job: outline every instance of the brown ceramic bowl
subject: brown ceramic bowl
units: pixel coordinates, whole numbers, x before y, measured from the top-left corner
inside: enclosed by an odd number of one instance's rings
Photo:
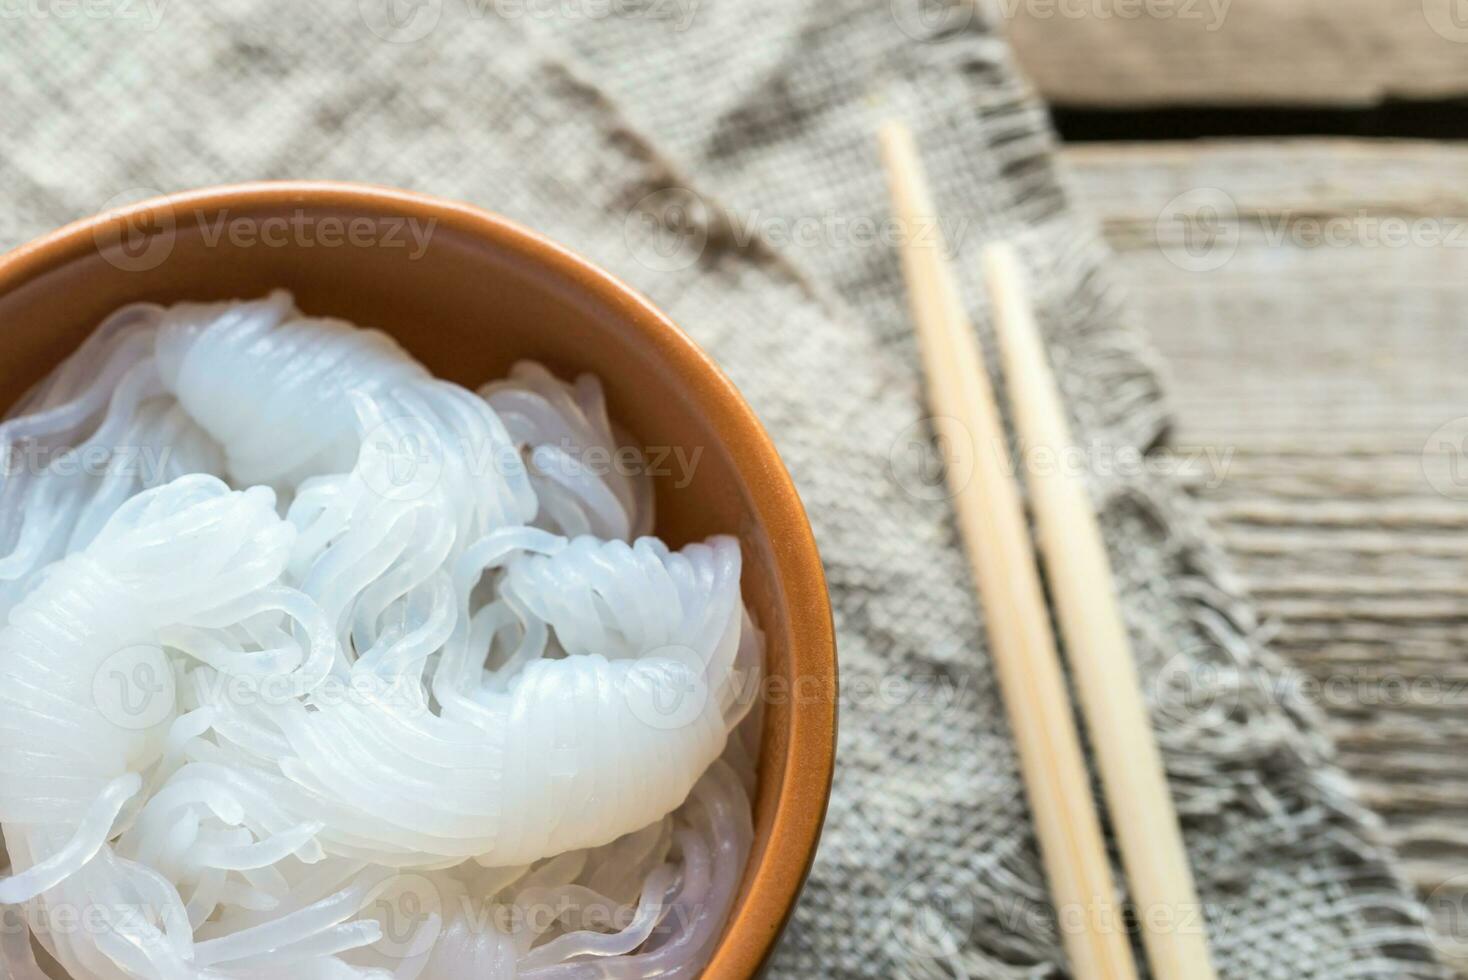
[[[307,313],[338,316],[391,333],[438,375],[472,386],[503,374],[517,358],[535,358],[562,374],[595,371],[605,386],[612,414],[643,446],[703,449],[691,483],[659,480],[657,531],[673,545],[720,532],[738,533],[745,553],[745,594],[768,637],[769,696],[755,810],[756,839],[740,899],[705,975],[722,980],[749,977],[761,968],[788,917],[810,866],[828,798],[834,756],[836,667],[830,607],[812,531],[791,480],[753,412],[715,364],[648,301],[603,271],[533,232],[473,207],[401,191],[349,184],[290,182],[229,186],[155,199],[75,223],[0,258],[0,404],[8,406],[79,344],[107,313],[129,302],[256,297],[275,287],[289,288]]]

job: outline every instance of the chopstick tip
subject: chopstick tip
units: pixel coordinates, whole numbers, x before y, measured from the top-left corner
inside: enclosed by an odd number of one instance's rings
[[[897,153],[909,153],[915,155],[915,141],[909,128],[902,120],[895,118],[890,118],[885,120],[879,125],[877,133],[879,144],[884,154],[891,155]]]
[[[1013,243],[1005,239],[1001,239],[986,244],[983,248],[981,254],[981,261],[986,269],[992,273],[1002,271],[1007,272],[1013,269],[1017,262],[1017,253]]]

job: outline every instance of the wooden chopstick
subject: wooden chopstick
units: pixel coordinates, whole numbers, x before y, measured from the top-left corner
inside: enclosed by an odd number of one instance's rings
[[[1017,485],[1007,464],[1003,429],[976,338],[966,318],[940,241],[931,233],[938,225],[913,140],[906,128],[891,123],[881,132],[881,145],[902,242],[902,258],[938,437],[947,442],[949,483],[967,553],[978,586],[997,672],[1072,973],[1079,980],[1135,978],[1136,966],[1116,901],[1116,892],[1027,530]]]
[[[1047,463],[1026,470],[1039,540],[1070,663],[1100,772],[1153,975],[1160,980],[1213,980],[1204,918],[1116,596],[1114,581],[1095,512],[1079,469],[1071,464],[1080,458],[1072,439],[1057,383],[1049,365],[1014,248],[1000,243],[985,250],[983,261],[1012,411],[1024,450]]]

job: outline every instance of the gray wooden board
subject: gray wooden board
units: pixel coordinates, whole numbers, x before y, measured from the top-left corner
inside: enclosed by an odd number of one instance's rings
[[[1304,140],[1154,144],[1099,144],[1066,148],[1064,157],[1077,202],[1100,222],[1131,295],[1131,309],[1164,356],[1176,420],[1166,464],[1180,474],[1217,526],[1261,612],[1277,631],[1272,645],[1304,671],[1365,801],[1384,817],[1386,834],[1443,926],[1445,951],[1461,971],[1468,966],[1468,768],[1468,381],[1468,147],[1443,144]]]
[[[1003,19],[1022,66],[1048,100],[1080,105],[1122,105],[1183,103],[1368,105],[1384,98],[1444,98],[1468,94],[1468,6],[1460,0],[985,0],[985,6]]]

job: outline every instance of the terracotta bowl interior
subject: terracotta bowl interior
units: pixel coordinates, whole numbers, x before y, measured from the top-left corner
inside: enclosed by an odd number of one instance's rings
[[[128,302],[251,297],[285,286],[307,313],[336,316],[387,330],[441,377],[472,386],[505,373],[517,359],[534,358],[564,376],[591,370],[605,385],[612,415],[645,447],[702,451],[690,483],[677,487],[672,475],[657,477],[657,531],[674,546],[715,533],[737,533],[744,547],[746,597],[767,634],[769,672],[791,696],[768,697],[755,817],[757,839],[741,897],[707,976],[746,977],[758,970],[783,925],[811,860],[828,791],[833,750],[835,666],[827,598],[810,531],[792,485],[757,421],[716,367],[646,302],[574,256],[521,229],[477,210],[408,194],[352,186],[288,184],[226,188],[175,199],[164,209],[74,225],[0,260],[0,404],[9,405],[79,344],[105,315]],[[425,252],[368,246],[273,245],[205,236],[225,208],[231,221],[305,215],[308,219],[410,216],[437,220]],[[116,234],[125,225],[166,236],[167,255],[152,268],[134,269]]]

